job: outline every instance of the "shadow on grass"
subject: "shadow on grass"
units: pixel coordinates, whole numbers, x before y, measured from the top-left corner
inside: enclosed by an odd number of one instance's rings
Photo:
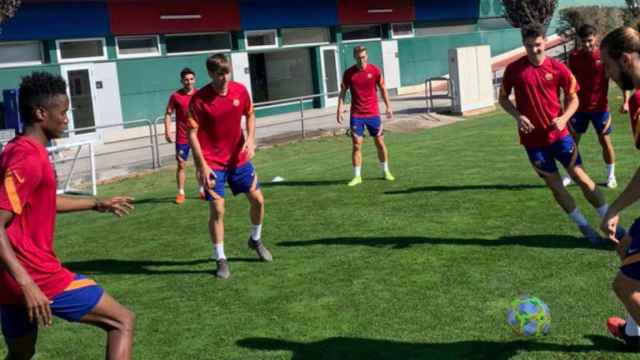
[[[95,274],[155,274],[159,275],[180,274],[214,274],[215,262],[211,259],[208,258],[204,259],[199,259],[180,261],[158,261],[136,260],[98,259],[82,261],[77,261],[65,262],[64,265],[74,272],[76,272],[88,275]],[[248,262],[246,263],[260,262],[258,258],[238,257],[229,257],[228,262]],[[210,263],[207,270],[189,270],[188,267],[190,267]],[[175,269],[175,267],[187,267],[187,269]]]
[[[318,342],[308,343],[266,338],[248,338],[237,341],[238,346],[250,349],[265,351],[289,351],[293,353],[292,360],[356,359],[377,360],[417,359],[477,359],[508,360],[522,352],[535,351],[557,353],[618,352],[626,352],[621,342],[614,339],[595,335],[585,336],[593,343],[588,345],[565,345],[548,343],[534,340],[528,341],[523,340],[507,342],[485,341],[462,341],[446,343],[414,343],[385,340],[339,337],[333,337]]]
[[[272,187],[293,187],[316,186],[323,186],[342,185],[346,185],[349,180],[347,179],[343,180],[317,181],[293,181],[271,182],[261,183],[260,186],[265,188]]]
[[[94,259],[96,260],[77,261],[65,262],[64,265],[74,272],[90,275],[91,274],[198,274],[209,273],[213,274],[214,265],[211,265],[210,270],[198,270],[178,269],[172,268],[178,266],[186,266],[184,267],[194,266],[206,263],[214,263],[209,259],[200,259],[181,261],[161,261],[102,259]],[[172,267],[168,269],[161,269],[161,267]]]
[[[477,190],[494,190],[515,191],[546,188],[547,187],[544,185],[522,184],[518,185],[496,184],[489,184],[485,185],[468,185],[446,186],[432,186],[416,187],[403,190],[386,191],[385,194],[393,195],[404,194],[408,194],[420,192],[447,192],[454,191]]]
[[[486,239],[431,238],[429,237],[414,237],[410,236],[390,237],[344,237],[330,238],[302,241],[291,241],[281,242],[276,245],[285,247],[329,245],[359,246],[382,247],[389,247],[393,249],[405,249],[417,245],[454,245],[487,246],[491,247],[502,246],[518,246],[566,249],[583,248],[599,250],[608,250],[607,246],[599,247],[594,247],[586,239],[577,237],[562,235],[530,235],[528,236],[518,236],[502,237],[496,240]]]

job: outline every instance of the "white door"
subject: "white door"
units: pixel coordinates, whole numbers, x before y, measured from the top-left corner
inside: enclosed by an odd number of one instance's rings
[[[94,128],[99,122],[96,109],[96,86],[94,76],[94,65],[91,63],[87,64],[83,64],[61,65],[61,74],[67,83],[67,92],[70,101],[69,122],[68,126],[69,132],[69,138],[75,140],[96,139],[97,135]]]
[[[338,94],[340,87],[340,78],[337,46],[326,46],[324,47],[320,47],[321,55],[322,74],[325,94],[324,98],[325,102],[325,106],[337,106]]]
[[[398,46],[396,40],[392,40],[388,41],[382,41],[382,49],[383,61],[385,84],[387,89],[396,89],[400,87],[400,70],[398,52]]]
[[[249,60],[247,52],[235,52],[231,54],[231,59],[233,70],[233,80],[242,84],[246,87],[250,95],[252,94],[251,83],[251,79],[249,65]]]

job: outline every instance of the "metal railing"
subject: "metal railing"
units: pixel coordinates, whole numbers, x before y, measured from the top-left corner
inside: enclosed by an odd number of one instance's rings
[[[429,113],[433,112],[435,108],[434,101],[439,99],[450,100],[452,104],[452,108],[455,100],[453,94],[453,81],[448,77],[432,77],[425,80],[425,91],[426,111]],[[446,94],[442,94],[434,95],[433,88],[433,82],[442,82],[447,82]]]

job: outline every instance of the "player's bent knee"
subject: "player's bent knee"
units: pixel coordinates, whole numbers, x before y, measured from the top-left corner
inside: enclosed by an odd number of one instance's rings
[[[119,316],[117,320],[120,325],[118,330],[129,332],[133,332],[135,328],[136,318],[136,317],[135,313],[130,310],[125,308],[123,312]]]

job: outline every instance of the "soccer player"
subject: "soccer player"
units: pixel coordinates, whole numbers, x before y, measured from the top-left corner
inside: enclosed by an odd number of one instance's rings
[[[612,204],[605,216],[601,226],[603,230],[616,245],[616,249],[622,260],[622,263],[613,284],[614,291],[627,310],[626,320],[616,317],[609,318],[607,322],[608,328],[611,333],[636,349],[640,350],[640,282],[640,218],[635,220],[628,233],[622,238],[615,235],[615,229],[619,221],[619,213],[637,201],[640,197],[640,168],[624,190]],[[603,40],[601,46],[602,60],[609,76],[624,90],[640,89],[640,33],[629,27],[622,27],[611,32]],[[636,148],[640,150],[640,92],[636,91],[629,100],[629,112],[632,131]]]
[[[602,195],[595,184],[582,167],[580,155],[574,141],[567,128],[567,123],[578,107],[578,85],[576,79],[565,65],[554,59],[545,55],[546,38],[544,29],[541,25],[531,24],[522,28],[522,38],[527,55],[508,65],[505,71],[499,99],[501,105],[516,121],[521,143],[524,147],[534,169],[542,178],[553,194],[556,201],[576,224],[583,235],[594,245],[599,245],[603,240],[589,224],[572,197],[564,187],[555,160],[560,162],[580,187],[588,202],[596,208],[599,215],[604,216],[608,208]],[[560,87],[564,93],[564,107],[562,107],[559,95]],[[510,101],[509,95],[513,89],[515,93],[515,105]]]
[[[225,183],[228,183],[233,194],[245,193],[250,205],[251,232],[248,241],[249,248],[255,250],[260,260],[272,262],[272,255],[263,244],[261,240],[262,225],[264,216],[264,200],[253,164],[250,161],[254,154],[255,134],[255,116],[251,99],[247,89],[241,84],[230,80],[231,72],[230,63],[223,54],[216,54],[207,59],[206,66],[212,81],[195,93],[191,101],[189,117],[189,137],[201,184],[205,185],[206,198],[210,203],[209,229],[217,265],[216,277],[223,279],[229,278],[230,272],[224,248]],[[242,116],[246,118],[246,139],[241,126]]]
[[[196,81],[195,74],[190,68],[184,68],[180,73],[182,88],[176,91],[171,95],[166,109],[164,122],[165,130],[165,138],[168,143],[175,143],[175,147],[177,164],[176,177],[178,193],[175,199],[175,204],[180,204],[184,203],[186,199],[184,189],[186,177],[185,172],[186,161],[188,160],[190,150],[188,132],[187,119],[190,99],[196,91],[195,85]],[[175,139],[172,134],[171,129],[171,118],[174,113],[176,118],[176,125]]]
[[[60,137],[68,124],[69,101],[64,80],[60,77],[38,71],[22,79],[19,92],[19,106],[25,125],[25,132],[8,143],[0,156],[0,168],[3,178],[0,188],[0,284],[0,315],[2,330],[8,351],[7,359],[29,359],[34,355],[38,326],[50,326],[54,315],[69,321],[91,324],[105,330],[107,334],[106,359],[131,359],[135,321],[134,314],[109,295],[94,281],[79,274],[75,274],[64,267],[56,256],[53,247],[56,212],[69,212],[93,209],[100,212],[111,212],[118,216],[126,215],[133,208],[130,198],[118,197],[103,200],[57,196],[55,172],[50,163],[45,145],[49,140]]]
[[[608,105],[609,80],[602,65],[600,50],[597,45],[597,31],[594,26],[586,24],[581,26],[577,32],[580,41],[581,47],[570,54],[569,61],[569,67],[575,76],[580,86],[578,93],[579,105],[578,109],[570,121],[570,125],[576,144],[579,144],[581,137],[587,130],[589,123],[592,123],[602,149],[602,154],[606,167],[607,178],[606,183],[607,188],[617,188],[615,173],[615,154],[610,135],[613,129],[611,125],[611,116]],[[572,182],[568,176],[562,180],[566,186]]]
[[[351,91],[351,103],[350,126],[352,133],[352,160],[354,176],[347,186],[355,186],[362,183],[362,155],[361,150],[365,128],[374,139],[384,179],[391,181],[396,180],[389,170],[388,157],[388,152],[384,142],[383,126],[378,106],[377,89],[379,88],[385,104],[387,118],[391,119],[393,115],[381,71],[377,66],[368,63],[367,49],[363,46],[355,46],[353,53],[356,64],[345,71],[342,82],[341,89],[338,101],[337,120],[339,124],[343,124],[343,114],[344,102],[347,90]]]

